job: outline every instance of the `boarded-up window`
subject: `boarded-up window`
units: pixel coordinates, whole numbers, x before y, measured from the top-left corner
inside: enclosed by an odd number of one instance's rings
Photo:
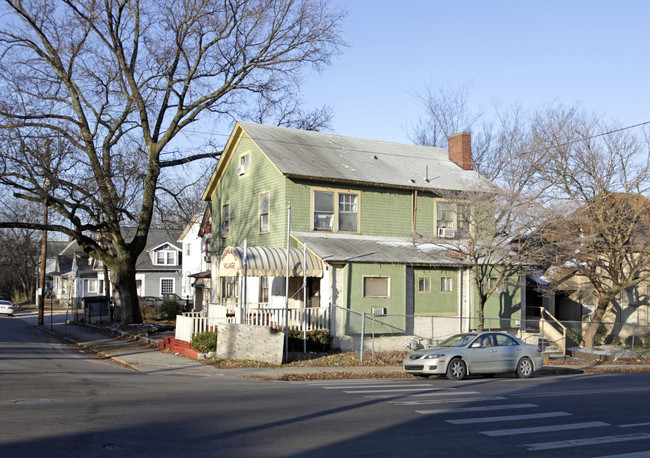
[[[363,297],[366,298],[374,297],[377,298],[386,298],[390,296],[390,277],[363,277]]]

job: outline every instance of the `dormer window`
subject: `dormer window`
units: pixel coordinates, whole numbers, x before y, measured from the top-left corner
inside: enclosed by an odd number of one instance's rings
[[[177,254],[175,250],[160,250],[156,252],[155,263],[157,265],[165,265],[170,266],[177,265]]]

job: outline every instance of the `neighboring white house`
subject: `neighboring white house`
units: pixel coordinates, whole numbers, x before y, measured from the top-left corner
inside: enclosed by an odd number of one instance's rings
[[[198,236],[203,215],[195,214],[192,218],[189,224],[186,226],[178,240],[182,245],[183,260],[182,271],[182,282],[181,293],[182,297],[190,297],[194,295],[193,284],[195,280],[191,275],[207,270],[207,268],[202,251],[202,239]]]
[[[178,240],[181,246],[183,256],[182,273],[182,297],[187,298],[193,298],[194,311],[206,310],[210,298],[211,284],[210,285],[211,269],[210,244],[211,240],[211,210],[208,204],[204,213],[194,215],[182,233]]]

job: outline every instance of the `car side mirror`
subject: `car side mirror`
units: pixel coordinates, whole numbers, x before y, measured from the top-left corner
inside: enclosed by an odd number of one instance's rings
[[[482,347],[481,343],[477,342],[475,342],[470,345],[470,348],[478,348]]]

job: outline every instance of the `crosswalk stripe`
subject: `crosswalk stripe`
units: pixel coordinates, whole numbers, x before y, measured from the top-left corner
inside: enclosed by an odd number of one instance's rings
[[[603,422],[597,421],[595,422],[588,422],[545,426],[522,428],[508,429],[485,431],[481,431],[482,434],[492,437],[497,437],[533,433],[539,433],[559,431],[600,427],[607,426],[611,424]]]
[[[508,421],[527,420],[534,419],[549,418],[574,415],[573,414],[559,411],[560,412],[550,412],[533,414],[500,416],[487,417],[471,418],[464,419],[446,420],[448,423],[457,424],[467,424],[484,423]]]
[[[579,446],[596,445],[609,443],[633,441],[638,440],[646,440],[650,439],[650,434],[643,433],[633,434],[617,436],[604,436],[590,438],[561,441],[521,445],[530,451],[535,451],[556,449]]]
[[[539,406],[535,404],[531,404],[525,403],[523,404],[509,404],[486,406],[473,407],[455,408],[444,409],[426,410],[419,410],[415,412],[423,414],[437,414],[460,413],[480,412],[485,411],[507,410],[525,408],[533,408]]]
[[[384,388],[390,388],[413,387],[425,387],[432,390],[442,390],[444,389],[438,388],[434,388],[430,385],[426,384],[375,384],[371,385],[365,384],[367,385],[352,385],[330,386],[323,386],[320,388],[327,389],[347,389],[370,388],[375,388],[379,387]],[[444,390],[452,390],[454,389],[446,388]]]
[[[391,392],[417,391],[432,390],[430,387],[426,388],[420,388],[414,387],[416,388],[401,388],[385,389],[363,390],[344,391],[345,393],[356,394],[372,393]]]
[[[452,392],[438,391],[436,392],[414,393],[395,395],[369,395],[363,396],[367,398],[384,399],[397,398],[401,399],[408,398],[416,398],[442,396],[447,396],[470,395],[479,394],[479,392],[472,391],[458,392]]]
[[[431,399],[427,399],[408,401],[391,401],[390,404],[401,405],[415,405],[438,404],[448,403],[467,402],[474,402],[487,401],[504,400],[508,398],[500,396],[492,396],[490,397],[459,398]]]
[[[646,450],[644,451],[634,452],[621,454],[611,455],[596,457],[597,458],[647,458],[650,454],[650,450]]]

